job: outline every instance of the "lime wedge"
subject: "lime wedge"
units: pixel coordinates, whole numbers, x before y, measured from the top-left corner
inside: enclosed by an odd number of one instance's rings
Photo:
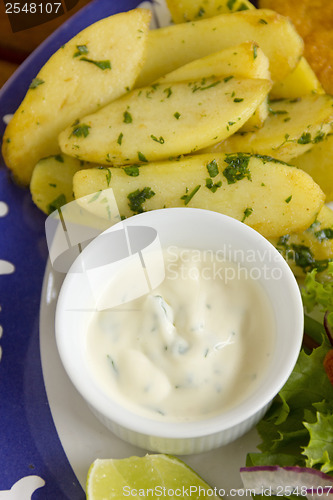
[[[138,497],[179,499],[188,497],[193,499],[206,498],[218,499],[216,488],[212,488],[181,460],[168,455],[159,454],[157,455],[147,455],[143,457],[132,457],[124,459],[98,459],[94,461],[89,470],[87,480],[87,500],[106,500]]]

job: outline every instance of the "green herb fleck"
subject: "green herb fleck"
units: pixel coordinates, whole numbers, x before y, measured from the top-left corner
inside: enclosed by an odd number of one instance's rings
[[[88,136],[89,132],[90,126],[85,124],[81,124],[81,125],[74,126],[73,130],[70,135],[69,137],[73,136],[73,135],[77,137],[82,137],[86,138]]]
[[[134,165],[130,166],[124,167],[124,171],[128,176],[132,176],[134,177],[139,176],[139,166],[137,165]]]
[[[319,131],[314,138],[312,142],[315,144],[324,140],[325,136],[325,133],[321,131]]]
[[[114,371],[118,376],[119,371],[118,373],[118,368],[116,364],[110,355],[107,355],[108,360],[109,360]]]
[[[230,75],[228,76],[223,79],[224,83],[226,83],[233,78],[235,77],[232,75]]]
[[[234,101],[236,103],[238,103],[244,101],[244,99],[242,98],[234,98],[233,102]]]
[[[297,140],[297,143],[300,144],[304,145],[305,144],[309,144],[311,141],[311,134],[307,132],[304,132],[301,137]]]
[[[234,154],[227,154],[224,160],[228,165],[223,172],[224,177],[227,179],[228,184],[232,184],[236,182],[245,178],[251,181],[251,173],[248,167],[250,157],[251,156],[243,153],[236,153]]]
[[[172,90],[169,86],[167,89],[166,87],[163,91],[165,94],[166,92],[166,97],[169,98],[172,94]]]
[[[129,206],[131,210],[135,213],[140,213],[144,212],[142,205],[146,200],[152,198],[155,194],[155,192],[149,187],[144,187],[142,190],[138,189],[135,191],[129,194],[127,197],[129,201]]]
[[[216,183],[215,184],[211,178],[206,178],[206,187],[213,193],[215,193],[219,187],[220,188],[222,185],[222,181],[219,181]]]
[[[127,111],[126,110],[123,114],[123,122],[126,123],[132,123],[133,119],[132,120],[132,115]]]
[[[236,2],[236,0],[228,0],[227,5],[227,7],[230,9],[228,10],[233,10],[234,6]]]
[[[118,137],[117,142],[120,146],[122,144],[123,134],[122,132],[121,132]]]
[[[192,193],[187,193],[180,198],[183,200],[184,200],[184,204],[187,205],[191,200],[197,192],[200,189],[201,185],[197,185],[191,192]]]
[[[155,137],[157,136],[151,135],[150,137],[156,142],[161,143],[159,144],[164,144],[164,142],[165,142],[163,137],[161,135],[160,138]]]
[[[57,187],[57,184],[53,183],[49,183],[49,186],[55,188]]]
[[[48,214],[50,214],[55,211],[60,209],[61,207],[62,206],[66,204],[66,197],[64,194],[60,194],[57,198],[50,203],[47,208],[48,210]]]
[[[195,17],[198,18],[202,17],[205,13],[205,9],[204,8],[200,6],[200,8],[199,8],[198,12]]]
[[[246,219],[247,218],[252,214],[253,210],[253,208],[249,208],[249,207],[245,209],[243,213],[244,214],[242,219],[241,222],[244,222]]]
[[[34,89],[38,87],[40,85],[45,83],[45,81],[37,77],[35,78],[34,78],[29,86],[29,89]]]
[[[74,53],[73,57],[75,58],[80,56],[84,54],[88,54],[89,52],[89,51],[86,45],[77,45],[76,48],[77,48],[77,52]]]
[[[174,115],[174,117],[178,120],[180,118],[181,114],[179,112],[175,112]]]
[[[62,163],[64,163],[64,159],[62,155],[60,154],[56,154],[58,155],[54,155],[54,159],[59,162]]]
[[[333,239],[333,228],[324,228],[314,233],[316,238],[321,242],[327,239]]]
[[[258,49],[257,45],[254,45],[253,48],[253,59],[255,60],[257,57],[257,47]]]
[[[292,195],[291,195],[285,199],[285,202],[288,203],[291,201],[292,197]]]
[[[217,176],[219,172],[218,167],[218,165],[215,159],[214,159],[206,165],[208,172],[211,178],[213,178]]]
[[[246,4],[242,2],[240,6],[238,7],[237,12],[247,10],[249,10],[249,8]]]
[[[138,159],[143,162],[148,162],[147,158],[145,156],[142,152],[138,152]]]
[[[262,17],[259,21],[260,24],[266,24],[267,26],[268,22],[264,19]]]
[[[109,60],[97,61],[92,60],[85,57],[81,57],[80,60],[81,61],[87,62],[93,64],[102,70],[111,69],[111,63]]]

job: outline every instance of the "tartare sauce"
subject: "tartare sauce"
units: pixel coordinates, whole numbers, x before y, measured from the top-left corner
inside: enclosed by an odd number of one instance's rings
[[[230,261],[225,261],[212,252],[171,247],[164,251],[165,279],[157,288],[142,297],[115,309],[93,313],[87,328],[86,353],[89,366],[97,384],[113,399],[135,413],[159,420],[178,421],[192,421],[213,416],[231,408],[247,398],[258,386],[267,372],[270,357],[274,348],[275,332],[273,310],[260,284],[247,275],[246,269]],[[130,273],[122,278],[130,280]]]

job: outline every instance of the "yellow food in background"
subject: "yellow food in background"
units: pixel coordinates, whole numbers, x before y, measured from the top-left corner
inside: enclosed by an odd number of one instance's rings
[[[319,81],[311,67],[303,56],[296,67],[283,81],[275,83],[272,88],[270,94],[270,99],[279,99],[287,98],[291,99],[301,97],[305,95],[316,93],[317,94],[323,94],[324,91]]]
[[[93,112],[126,92],[133,84],[143,63],[146,36],[151,16],[150,12],[144,9],[136,9],[129,12],[119,14],[103,19],[83,30],[57,51],[42,68],[30,86],[26,96],[7,127],[3,139],[2,152],[6,164],[12,171],[17,182],[25,185],[29,184],[33,168],[41,158],[59,153],[58,134],[79,117]]]
[[[311,149],[304,154],[293,159],[291,163],[299,168],[301,168],[308,173],[321,188],[324,192],[326,196],[326,202],[330,202],[333,201],[333,135],[329,134],[325,140],[313,145]]]
[[[143,211],[173,207],[193,207],[216,211],[243,221],[267,237],[280,235],[305,229],[313,222],[324,202],[324,195],[308,174],[299,169],[283,164],[273,159],[262,157],[253,157],[241,153],[233,155],[215,154],[198,155],[167,162],[149,163],[141,167],[133,166],[122,168],[113,168],[80,170],[74,175],[73,184],[75,199],[112,187],[119,209],[120,215],[127,217]]]
[[[266,80],[226,78],[219,77],[188,82],[157,84],[134,91],[106,106],[95,114],[85,117],[78,123],[62,132],[59,137],[59,144],[63,152],[83,160],[109,165],[121,165],[133,163],[161,160],[192,152],[226,138],[243,125],[265,98],[272,84]]]
[[[333,94],[333,2],[330,0],[303,0],[299,1],[281,0],[259,0],[259,8],[272,9],[289,18],[293,23],[296,29],[303,39],[305,44],[304,55],[320,81],[325,91],[330,94]]]
[[[248,0],[206,0],[202,1],[192,0],[165,0],[169,9],[174,23],[180,23],[213,17],[217,15],[222,14],[246,10],[252,10],[256,7]]]

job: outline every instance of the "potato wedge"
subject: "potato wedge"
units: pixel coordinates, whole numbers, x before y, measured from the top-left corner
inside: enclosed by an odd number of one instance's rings
[[[248,0],[205,0],[203,3],[202,0],[165,0],[169,9],[174,23],[179,23],[212,17],[220,14],[236,12],[238,11],[255,9],[254,5]]]
[[[304,154],[293,159],[291,163],[307,172],[321,188],[325,194],[327,202],[333,201],[333,135],[328,135],[325,140],[316,144],[308,151]]]
[[[160,78],[158,82],[162,83],[182,81],[199,79],[204,77],[217,76],[225,76],[232,75],[237,78],[258,78],[270,80],[269,63],[268,59],[258,45],[254,42],[245,42],[236,46],[228,48],[193,61]],[[268,106],[266,98],[259,106],[251,117],[243,126],[241,130],[248,131],[261,127],[268,115]]]
[[[270,89],[271,83],[266,80],[228,78],[214,78],[197,81],[160,85],[156,84],[152,86],[133,91],[103,108],[94,114],[83,118],[80,122],[62,132],[59,137],[59,144],[63,152],[83,160],[108,165],[122,165],[137,162],[154,161],[189,153],[227,137],[244,124],[263,100]]]
[[[33,171],[30,185],[30,189],[33,201],[39,209],[48,214],[61,206],[74,200],[73,191],[73,177],[76,172],[81,169],[86,169],[90,167],[89,163],[79,161],[67,155],[57,154],[40,160],[36,165]]]
[[[240,153],[234,155],[210,154],[183,158],[179,160],[156,163],[149,163],[141,167],[135,165],[130,167],[81,170],[74,175],[73,184],[75,199],[112,187],[118,206],[120,215],[127,217],[143,211],[171,207],[182,207],[186,206],[207,209],[228,215],[244,222],[267,237],[271,237],[305,229],[312,223],[324,202],[324,194],[309,176],[301,170],[261,156],[252,156]]]
[[[51,154],[56,154],[60,151],[57,140],[59,133],[78,118],[94,111],[123,94],[133,85],[143,63],[146,37],[151,15],[149,11],[144,9],[136,9],[129,12],[118,14],[102,20],[88,27],[77,35],[55,53],[43,67],[33,81],[23,101],[5,131],[2,150],[5,162],[13,172],[15,178],[19,183],[28,184],[34,167],[40,159]]]
[[[147,40],[147,55],[144,65],[136,82],[136,87],[144,86],[156,80],[162,76],[193,60],[246,41],[252,40],[258,43],[270,61],[270,69],[272,80],[277,81],[283,80],[296,66],[303,52],[303,41],[288,19],[272,11],[266,10],[248,10],[231,14],[223,14],[215,17],[194,22],[180,24],[150,31]]]
[[[305,58],[302,57],[294,70],[283,80],[274,84],[271,90],[270,95],[271,99],[292,99],[315,93],[318,94],[324,94],[324,91],[314,72]]]
[[[316,268],[319,273],[323,273],[327,268],[329,262],[333,260],[333,211],[324,205],[320,211],[314,223],[302,233],[295,233],[287,234],[278,238],[270,239],[271,243],[277,248],[287,261],[296,276],[303,278],[306,273]]]
[[[331,130],[331,122],[333,118],[333,97],[326,95],[311,95],[293,100],[285,100],[270,103],[270,114],[262,128],[252,133],[235,134],[222,143],[209,148],[205,152],[221,151],[230,153],[239,151],[243,151],[268,155],[280,160],[290,162],[294,158],[306,152],[314,145],[324,140],[326,136]]]

